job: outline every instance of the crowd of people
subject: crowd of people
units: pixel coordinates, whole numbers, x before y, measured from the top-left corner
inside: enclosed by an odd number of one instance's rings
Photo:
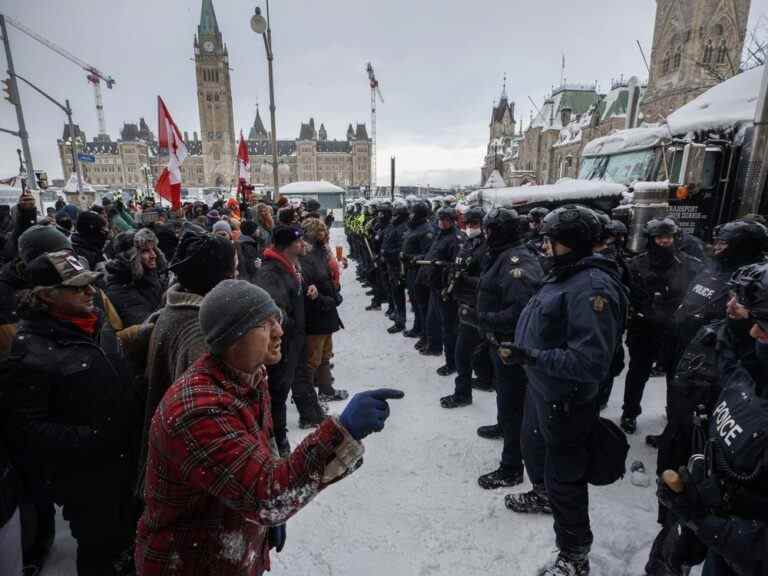
[[[329,403],[348,399],[348,392],[333,385],[333,336],[343,325],[337,310],[341,302],[341,270],[348,262],[329,248],[328,217],[322,219],[317,202],[296,203],[280,197],[275,204],[221,200],[210,207],[200,202],[185,204],[179,211],[107,197],[85,211],[61,200],[42,217],[32,194],[24,192],[17,205],[0,210],[0,423],[0,574],[34,576],[40,572],[55,539],[55,506],[60,506],[76,544],[78,576],[260,574],[269,568],[269,550],[281,551],[286,542],[286,521],[329,485],[354,472],[362,463],[362,438],[382,430],[389,415],[388,401],[404,395],[398,390],[371,390],[355,394],[338,417],[329,415]],[[289,426],[312,430],[293,451],[286,434]],[[298,423],[287,422],[289,395],[299,413]]]
[[[645,225],[646,251],[634,256],[625,250],[627,226],[603,213],[577,204],[552,210],[537,206],[523,215],[509,208],[466,207],[450,196],[428,200],[411,197],[391,201],[359,200],[347,206],[345,229],[359,281],[369,288],[369,312],[383,309],[393,324],[386,332],[412,338],[420,355],[444,357],[439,376],[454,376],[454,392],[438,400],[447,411],[472,404],[474,391],[496,391],[497,422],[477,428],[480,438],[503,440],[498,469],[479,475],[478,484],[485,489],[509,488],[523,483],[525,470],[533,489],[504,497],[506,508],[518,514],[552,514],[559,555],[545,576],[578,576],[588,574],[592,537],[588,506],[588,483],[600,485],[617,479],[612,467],[624,471],[627,446],[619,427],[599,417],[612,395],[614,379],[625,370],[625,341],[629,353],[620,424],[624,434],[637,433],[645,386],[652,374],[666,377],[666,427],[645,437],[647,444],[658,449],[657,473],[660,528],[645,569],[649,576],[679,576],[703,561],[706,576],[768,574],[768,537],[765,492],[768,487],[768,302],[768,230],[761,216],[748,216],[716,228],[712,247],[686,232],[671,217],[659,216]]]

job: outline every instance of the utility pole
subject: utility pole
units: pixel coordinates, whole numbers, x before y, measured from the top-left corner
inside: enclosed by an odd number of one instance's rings
[[[394,202],[395,196],[395,192],[396,170],[396,160],[393,155],[391,158],[391,201]]]
[[[28,135],[26,128],[18,87],[7,30],[4,14],[0,14],[0,34],[2,34],[7,63],[8,67],[10,95],[13,99],[13,103],[15,107],[18,125],[18,135],[21,141],[23,153],[27,169],[27,185],[29,189],[37,189],[37,185],[34,174],[34,169]]]

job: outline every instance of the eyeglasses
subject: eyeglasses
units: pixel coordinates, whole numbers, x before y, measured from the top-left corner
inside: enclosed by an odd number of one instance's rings
[[[88,284],[83,286],[78,286],[60,285],[56,287],[56,289],[73,293],[86,293],[93,289],[93,284]]]

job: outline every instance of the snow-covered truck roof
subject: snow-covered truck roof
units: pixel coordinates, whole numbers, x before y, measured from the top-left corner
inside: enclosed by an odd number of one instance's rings
[[[603,137],[592,140],[585,146],[582,152],[582,157],[610,155],[651,148],[659,144],[664,137],[669,137],[670,133],[666,126],[652,126],[621,130]]]
[[[551,202],[560,203],[572,201],[576,202],[592,199],[616,198],[620,200],[627,189],[624,185],[597,180],[579,180],[568,178],[563,178],[555,184],[536,186],[526,186],[491,189],[481,189],[474,192],[466,199],[468,204],[481,204],[487,206],[512,207],[530,204]]]
[[[682,136],[691,132],[722,129],[740,123],[753,122],[760,91],[764,66],[759,66],[735,76],[715,86],[668,116],[667,123],[672,134]]]

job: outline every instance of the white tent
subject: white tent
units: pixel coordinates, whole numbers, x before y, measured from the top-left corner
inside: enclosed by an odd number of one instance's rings
[[[343,194],[346,190],[336,185],[326,181],[300,181],[285,185],[280,188],[280,194],[289,195],[305,195],[328,194]]]

